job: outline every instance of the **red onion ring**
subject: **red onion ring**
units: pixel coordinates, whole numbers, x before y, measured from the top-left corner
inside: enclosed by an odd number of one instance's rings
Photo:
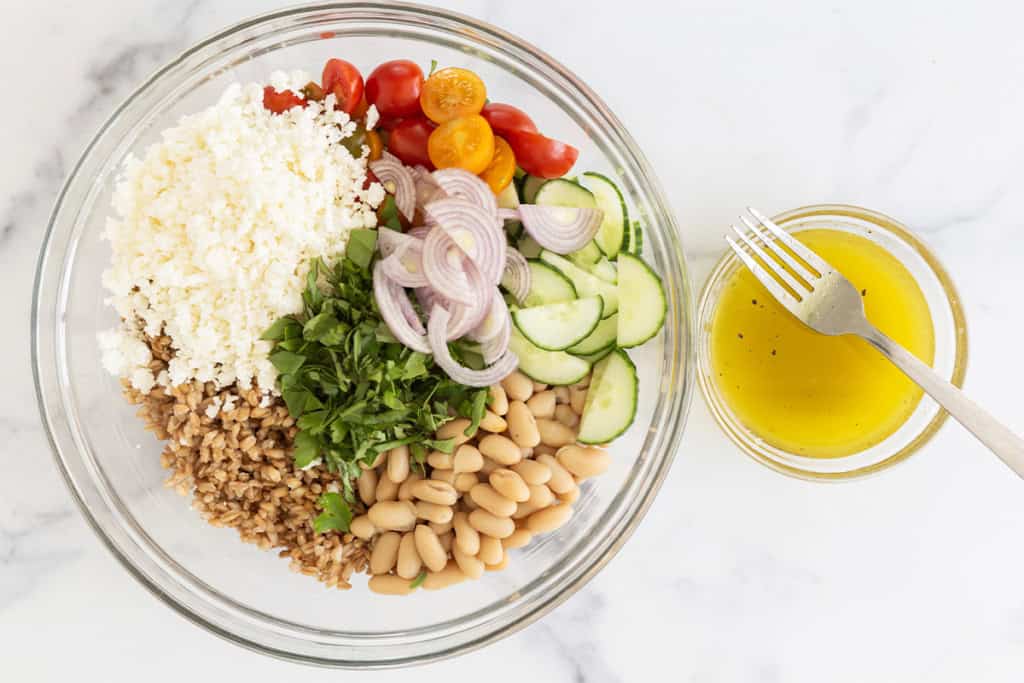
[[[401,246],[415,240],[415,236],[397,231],[393,229],[382,226],[377,230],[377,248],[380,255],[386,258],[392,254]]]
[[[430,171],[421,165],[417,165],[412,168],[412,173],[414,180],[416,192],[416,205],[420,207],[436,199],[440,199],[446,197],[447,195]]]
[[[396,208],[407,220],[412,220],[416,206],[416,191],[415,184],[412,174],[395,157],[388,155],[370,163],[369,168],[382,184],[394,197]]]
[[[518,359],[515,354],[507,350],[492,364],[485,369],[477,371],[463,366],[451,356],[446,335],[450,316],[449,311],[436,304],[430,314],[428,325],[428,340],[433,353],[435,362],[455,381],[466,386],[481,387],[490,386],[510,375],[518,367]]]
[[[388,328],[398,341],[411,349],[425,353],[431,353],[432,348],[430,343],[421,333],[417,333],[407,316],[403,311],[402,298],[409,299],[404,289],[389,279],[384,273],[379,262],[374,266],[373,277],[374,295],[381,316]]]
[[[431,230],[431,226],[417,226],[409,229],[405,234],[411,237],[414,237],[418,239],[425,239],[427,233]]]
[[[486,313],[480,323],[470,331],[469,336],[473,340],[481,343],[489,341],[501,335],[504,327],[511,319],[505,300],[496,290],[491,293],[491,301]]]
[[[465,255],[442,228],[434,228],[427,235],[423,244],[422,264],[425,277],[433,289],[444,294],[448,299],[465,304],[471,304],[477,295],[470,286],[465,271]]]
[[[432,175],[440,187],[448,196],[467,200],[471,203],[484,209],[491,215],[496,216],[498,210],[496,196],[487,183],[475,175],[463,169],[455,168],[449,168],[435,171]]]
[[[520,220],[520,215],[518,209],[506,208],[497,208],[497,217],[502,221],[509,220]]]
[[[423,270],[422,262],[423,244],[420,240],[412,240],[401,245],[390,255],[381,260],[380,264],[385,275],[394,282],[404,287],[411,288],[423,287],[429,284]]]
[[[567,254],[582,248],[594,237],[603,219],[603,213],[600,209],[528,205],[521,205],[518,210],[524,229],[543,247],[559,254]]]
[[[501,283],[521,305],[529,294],[532,284],[531,272],[526,258],[516,249],[508,247],[506,255],[506,263]]]
[[[495,286],[499,283],[505,265],[507,238],[492,214],[488,214],[486,210],[461,199],[449,198],[432,202],[423,208],[427,216],[445,231],[474,261],[481,270],[486,280]]]
[[[492,305],[492,298],[497,291],[484,280],[480,271],[471,260],[467,260],[464,265],[466,275],[470,289],[476,293],[473,301],[466,305],[454,304],[450,311],[453,320],[449,323],[448,340],[461,338],[480,325],[487,315]]]

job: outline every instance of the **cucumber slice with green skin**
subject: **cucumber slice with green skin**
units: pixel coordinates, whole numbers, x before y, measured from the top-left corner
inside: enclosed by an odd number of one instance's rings
[[[568,179],[561,178],[549,180],[542,184],[536,192],[532,203],[544,206],[555,206],[579,208],[597,208],[597,204],[593,193],[580,185]],[[525,203],[531,203],[528,199]]]
[[[581,249],[566,256],[569,260],[587,270],[594,264],[598,262],[603,258],[603,254],[594,242],[590,241]]]
[[[596,328],[601,321],[603,303],[599,295],[571,301],[518,309],[512,315],[512,319],[520,333],[536,347],[551,351],[562,351],[586,339]]]
[[[514,328],[510,340],[510,349],[519,359],[518,370],[537,382],[558,386],[575,384],[581,380],[590,372],[591,364],[585,360],[562,351],[546,351],[533,345]]]
[[[586,338],[567,349],[572,355],[587,356],[609,350],[615,346],[617,338],[618,313],[601,321]]]
[[[523,203],[534,203],[535,198],[541,186],[548,182],[548,179],[530,175],[526,175],[521,182],[520,195]]]
[[[642,253],[643,240],[642,235],[642,230],[639,221],[633,221],[627,230],[626,241],[622,250],[638,256]]]
[[[610,353],[615,350],[614,344],[602,350],[592,354],[571,354],[589,362],[593,366],[610,354]]]
[[[592,274],[607,282],[614,284],[618,282],[618,276],[616,266],[606,258],[602,257],[598,262],[585,269]]]
[[[615,349],[595,365],[580,424],[578,441],[587,444],[601,444],[610,442],[625,432],[632,424],[636,416],[638,397],[638,378],[635,366],[624,350]]]
[[[572,282],[555,267],[538,259],[528,259],[531,276],[531,287],[528,295],[523,303],[523,307],[533,307],[556,303],[572,301],[577,298],[577,292]]]
[[[619,295],[623,305],[618,320],[617,345],[623,349],[638,346],[655,336],[664,324],[667,311],[667,301],[661,281],[648,265],[635,255],[622,253],[618,261]]]
[[[517,248],[526,259],[538,258],[543,248],[530,236],[524,232],[520,237],[517,243]]]
[[[593,240],[608,259],[615,259],[623,247],[627,227],[629,223],[627,206],[617,186],[605,176],[594,172],[588,172],[583,174],[584,181],[593,194],[597,207],[603,211],[604,218]]]
[[[589,273],[562,257],[547,250],[542,250],[540,258],[556,268],[572,282],[577,292],[577,296],[585,297],[597,295],[603,299],[604,305],[603,316],[608,318],[619,310],[619,291],[618,286],[607,282]]]

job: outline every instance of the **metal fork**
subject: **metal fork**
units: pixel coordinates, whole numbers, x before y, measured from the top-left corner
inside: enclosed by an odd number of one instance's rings
[[[1024,441],[972,401],[961,391],[904,348],[885,335],[866,319],[862,297],[850,281],[820,257],[759,212],[747,207],[753,221],[744,216],[740,217],[750,233],[731,226],[746,249],[730,236],[726,238],[734,252],[778,301],[808,327],[827,336],[857,334],[877,349],[959,421],[1019,476],[1024,479]],[[791,272],[781,266],[780,262],[785,264]]]

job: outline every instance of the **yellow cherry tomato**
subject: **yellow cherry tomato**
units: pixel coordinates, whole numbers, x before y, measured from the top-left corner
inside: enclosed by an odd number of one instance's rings
[[[420,96],[420,104],[425,115],[431,120],[439,124],[458,118],[480,113],[486,101],[486,88],[481,79],[471,71],[453,67],[448,67],[435,72],[425,81]]]
[[[508,142],[500,136],[494,136],[494,154],[490,163],[480,175],[496,195],[506,188],[513,179],[516,163],[514,152]]]
[[[495,154],[495,139],[490,127],[484,118],[478,115],[472,115],[455,119],[442,124],[431,133],[428,142],[428,156],[436,168],[461,168],[478,175],[487,168]]]

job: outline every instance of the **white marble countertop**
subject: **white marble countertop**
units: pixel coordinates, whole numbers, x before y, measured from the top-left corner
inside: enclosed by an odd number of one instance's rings
[[[1024,222],[1014,186],[1024,168],[1024,46],[1018,33],[1024,11],[1007,3],[861,2],[682,2],[584,3],[474,1],[443,3],[500,25],[549,51],[594,87],[634,132],[668,189],[684,231],[698,285],[720,250],[722,230],[747,203],[771,213],[804,204],[834,201],[863,205],[891,214],[919,231],[939,253],[957,282],[968,312],[971,353],[967,389],[1019,431],[1024,429],[1020,405]],[[749,461],[718,432],[698,397],[678,461],[643,525],[612,564],[585,589],[535,626],[482,651],[414,671],[360,674],[359,681],[453,681],[488,672],[490,681],[1020,681],[1024,662],[1024,485],[955,424],[948,424],[924,452],[884,475],[847,485],[818,485],[786,479]],[[168,610],[129,577],[84,525],[52,463],[32,397],[28,328],[32,275],[41,234],[60,181],[98,125],[148,72],[203,35],[251,14],[277,7],[275,0],[95,0],[81,3],[7,2],[0,62],[7,64],[0,134],[6,161],[0,169],[0,264],[4,285],[1,379],[10,390],[0,398],[0,679],[16,681],[69,679],[172,681],[184,676],[241,680],[339,680],[347,675],[270,660],[213,638]]]

